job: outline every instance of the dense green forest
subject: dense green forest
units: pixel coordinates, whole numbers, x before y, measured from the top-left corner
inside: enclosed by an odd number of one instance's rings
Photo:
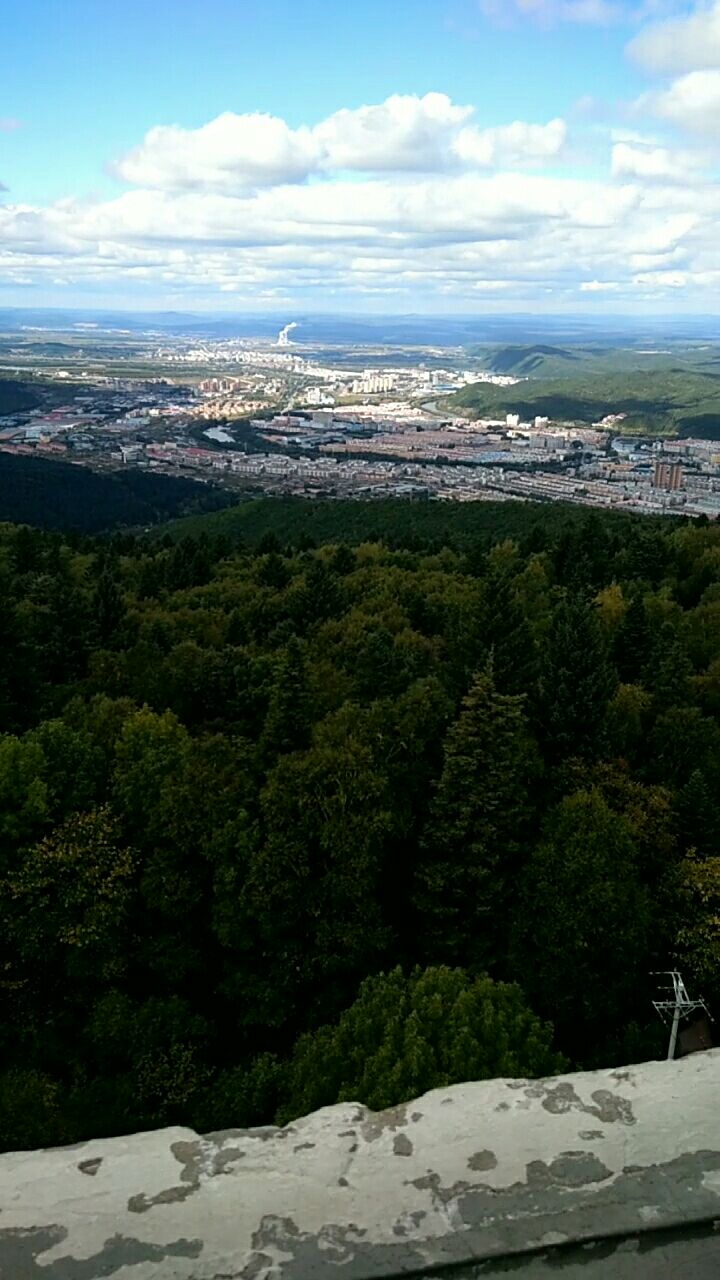
[[[350,1098],[381,1108],[455,1081],[629,1062],[662,1053],[665,1038],[651,1007],[652,971],[678,962],[689,984],[717,1006],[720,988],[720,526],[625,519],[525,504],[455,508],[425,517],[432,504],[307,504],[254,503],[155,535],[100,540],[0,525],[0,951],[0,1143],[4,1149],[59,1143],[176,1122],[207,1130],[290,1119],[318,1106]]]
[[[223,488],[187,478],[170,476],[134,468],[102,473],[88,467],[47,458],[0,453],[0,514],[4,520],[29,524],[46,529],[97,533],[131,525],[146,526],[192,512],[206,512],[229,506],[234,500],[233,495]]]
[[[209,514],[180,518],[155,530],[154,537],[177,540],[207,536],[220,537],[223,545],[256,547],[259,541],[272,534],[282,543],[301,548],[335,542],[340,538],[355,545],[365,541],[380,541],[390,548],[441,550],[445,546],[461,551],[477,548],[479,540],[488,543],[509,538],[537,537],[543,543],[586,526],[588,510],[578,505],[511,500],[466,502],[372,498],[367,500],[324,500],[286,496],[248,498],[228,509]],[[629,512],[603,512],[603,525],[619,534],[638,528],[639,517]],[[643,529],[668,528],[665,518],[642,517]]]

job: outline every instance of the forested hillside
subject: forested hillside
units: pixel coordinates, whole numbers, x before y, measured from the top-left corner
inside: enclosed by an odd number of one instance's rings
[[[192,512],[207,512],[228,506],[235,500],[227,489],[194,480],[133,468],[101,473],[86,466],[40,457],[31,457],[0,452],[0,520],[29,524],[50,530],[75,531],[85,534],[97,533],[131,525],[146,526]]]
[[[529,359],[527,371],[539,370],[541,375],[508,387],[475,382],[442,402],[450,411],[468,411],[475,417],[504,417],[506,413],[519,413],[522,419],[532,421],[535,415],[547,416],[555,420],[591,424],[609,414],[625,414],[625,420],[613,429],[636,435],[671,435],[715,439],[720,436],[720,379],[715,365],[708,362],[707,367],[680,366],[650,369],[646,371],[605,368],[600,361],[596,367],[580,360],[574,370],[572,363],[558,367],[559,358],[555,356],[534,364]],[[522,362],[516,372],[525,371]]]
[[[300,549],[337,542],[339,538],[354,545],[367,541],[380,541],[390,548],[440,550],[446,546],[462,552],[508,538],[538,538],[538,545],[574,532],[596,519],[578,505],[517,500],[458,502],[439,500],[405,500],[372,498],[367,500],[324,500],[288,496],[247,499],[223,511],[181,518],[154,531],[158,539],[170,536],[174,542],[189,537],[220,537],[228,550],[236,546],[253,548],[269,535]],[[613,510],[602,514],[604,527],[622,536],[641,524],[647,530],[666,526],[666,521]]]
[[[720,527],[573,515],[564,526],[546,508],[510,508],[515,536],[464,533],[456,547],[403,525],[414,513],[399,503],[393,547],[380,540],[351,545],[343,504],[328,504],[322,546],[288,545],[270,532],[250,546],[224,532],[192,538],[91,540],[0,526],[0,1038],[0,1144],[5,1148],[46,1145],[178,1122],[205,1130],[290,1119],[320,1105],[353,1098],[381,1108],[453,1081],[630,1062],[662,1052],[663,1032],[651,1008],[652,971],[679,962],[689,985],[720,1008]]]
[[[577,351],[541,344],[532,345],[512,345],[499,348],[486,357],[488,367],[498,374],[509,374],[521,378],[540,373],[544,376],[563,374],[567,363],[587,361],[587,353],[583,350]],[[478,349],[477,354],[484,354],[482,349]]]
[[[0,378],[0,415],[7,415],[30,410],[38,406],[40,402],[40,398],[30,384],[14,379]]]

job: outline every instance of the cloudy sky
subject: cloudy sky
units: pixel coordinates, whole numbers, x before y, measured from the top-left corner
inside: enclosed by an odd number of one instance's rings
[[[465,313],[496,311],[719,312],[720,302],[720,0],[122,0],[8,0],[0,38],[0,304],[233,310],[299,307],[305,310]]]

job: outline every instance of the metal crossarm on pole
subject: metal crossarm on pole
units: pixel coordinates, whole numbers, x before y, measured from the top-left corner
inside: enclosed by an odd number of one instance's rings
[[[670,1025],[670,1036],[667,1059],[674,1060],[678,1033],[681,1017],[686,1017],[699,1010],[703,1011],[707,1017],[711,1017],[703,999],[693,999],[689,996],[680,972],[676,970],[658,972],[656,976],[668,977],[671,981],[664,985],[662,990],[668,990],[666,998],[654,1000],[653,1005],[664,1023]]]

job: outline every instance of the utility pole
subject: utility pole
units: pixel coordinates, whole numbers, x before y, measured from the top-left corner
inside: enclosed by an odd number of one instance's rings
[[[689,996],[680,972],[675,970],[659,972],[655,975],[670,978],[670,983],[664,984],[661,990],[666,990],[673,995],[653,1001],[653,1006],[665,1024],[670,1023],[670,1035],[667,1059],[672,1060],[675,1056],[680,1019],[689,1015],[697,1010],[701,1010],[710,1018],[709,1012],[703,1000],[693,1000]]]

